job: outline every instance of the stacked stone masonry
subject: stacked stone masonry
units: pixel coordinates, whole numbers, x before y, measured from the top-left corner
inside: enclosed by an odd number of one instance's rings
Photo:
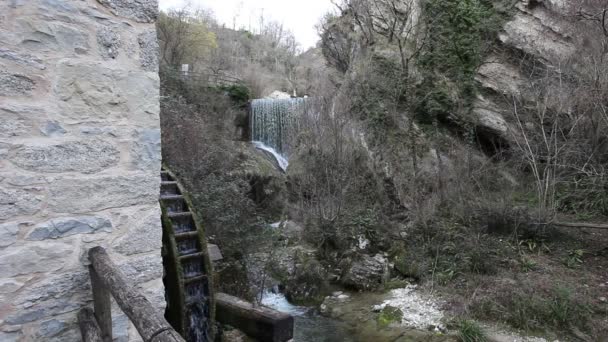
[[[158,10],[157,0],[1,0],[0,5],[0,341],[80,341],[76,322],[77,310],[91,303],[87,250],[98,245],[105,247],[125,273],[161,311],[165,307],[162,280],[160,208],[158,203],[160,159],[158,49],[154,24]],[[117,307],[114,313],[114,335],[120,341],[138,340],[137,333]]]

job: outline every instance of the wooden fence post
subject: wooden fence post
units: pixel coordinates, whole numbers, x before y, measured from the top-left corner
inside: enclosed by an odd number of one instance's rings
[[[184,342],[183,338],[174,330],[160,313],[154,307],[127,279],[117,266],[112,261],[106,251],[101,247],[95,247],[89,250],[89,258],[92,264],[92,268],[98,284],[111,293],[121,310],[127,315],[138,331],[143,340],[147,342]],[[96,314],[97,316],[97,307],[95,307]]]
[[[89,266],[89,271],[93,295],[94,309],[94,315],[101,331],[103,342],[110,342],[113,340],[112,329],[111,302],[111,292],[104,286],[102,281],[93,266]]]
[[[101,331],[93,312],[90,308],[85,307],[79,311],[78,316],[78,320],[80,328],[82,338],[83,342],[104,342],[103,340]]]

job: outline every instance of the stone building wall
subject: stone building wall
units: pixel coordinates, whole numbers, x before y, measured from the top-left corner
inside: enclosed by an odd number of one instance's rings
[[[160,214],[158,206],[160,158],[158,51],[154,24],[157,14],[157,0],[0,0],[0,341],[75,341],[80,339],[76,324],[77,309],[92,302],[87,269],[87,249],[99,245],[104,246],[130,279],[140,285],[144,293],[162,310],[164,303],[162,279]],[[121,340],[133,340],[135,335],[126,318],[115,311],[115,335]]]

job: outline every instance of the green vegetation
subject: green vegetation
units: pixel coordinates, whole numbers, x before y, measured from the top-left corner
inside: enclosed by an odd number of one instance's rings
[[[486,0],[424,0],[422,4],[424,20],[428,28],[426,43],[418,60],[418,64],[423,73],[423,81],[417,91],[418,96],[421,100],[416,110],[416,117],[420,122],[427,123],[437,120],[445,121],[451,115],[450,119],[467,121],[466,116],[477,93],[477,86],[474,79],[477,71],[496,33],[502,26],[502,19],[495,10],[491,2]],[[454,113],[455,108],[460,108],[459,113]]]
[[[378,327],[383,328],[387,327],[393,323],[400,323],[403,317],[403,312],[398,308],[387,305],[382,310],[377,318]]]
[[[328,15],[321,25],[322,51],[309,50],[307,66],[293,55],[287,38],[276,39],[277,26],[265,32],[235,32],[210,26],[221,39],[208,65],[236,73],[244,82],[231,86],[185,81],[160,69],[166,98],[163,107],[163,157],[183,173],[198,210],[231,262],[230,273],[245,273],[249,256],[264,252],[262,240],[271,238],[263,228],[279,216],[300,224],[302,237],[276,247],[305,248],[305,255],[296,256],[292,269],[269,257],[271,275],[285,286],[286,295],[296,303],[319,304],[331,285],[338,285],[350,265],[366,256],[386,253],[394,267],[385,291],[413,280],[450,300],[456,313],[465,319],[456,324],[462,341],[484,341],[483,332],[472,319],[501,321],[516,328],[534,332],[559,332],[560,336],[570,336],[574,328],[596,337],[606,331],[605,323],[595,324],[598,317],[606,314],[592,302],[598,298],[597,269],[605,269],[605,239],[602,233],[585,235],[576,230],[566,231],[553,226],[555,221],[602,220],[608,213],[606,178],[606,70],[593,62],[605,59],[605,52],[587,56],[584,63],[563,66],[558,72],[543,66],[542,56],[521,56],[506,44],[496,44],[496,34],[508,18],[514,1],[466,0],[423,0],[420,22],[412,22],[406,0],[344,0],[340,15]],[[315,115],[302,115],[294,136],[288,172],[275,174],[271,163],[258,163],[246,150],[234,148],[234,126],[247,127],[248,122],[242,106],[248,101],[277,89],[290,90],[305,77],[311,97],[309,110]],[[497,106],[508,127],[507,132],[483,126],[472,114],[472,105],[482,93],[476,80],[478,69],[491,51],[493,57],[508,59],[507,67],[520,68],[529,84],[522,85],[522,96],[506,96],[499,90],[483,88],[483,97]],[[374,323],[383,328],[402,318],[396,308],[386,308]],[[228,56],[226,42],[234,42],[238,54]],[[604,42],[603,32],[598,31],[587,42]],[[247,287],[246,276],[229,281]],[[563,290],[555,279],[571,284],[572,288]],[[586,63],[594,67],[581,73]]]
[[[236,85],[222,86],[218,87],[227,93],[230,98],[237,106],[242,107],[246,106],[248,102],[251,98],[251,91],[246,85],[242,84],[234,84]]]
[[[486,342],[487,339],[483,330],[477,323],[471,320],[463,320],[458,322],[457,326],[458,328],[458,336],[460,342]]]
[[[587,324],[590,317],[590,311],[588,306],[572,295],[572,290],[561,287],[554,287],[546,290],[531,288],[524,286],[499,289],[506,292],[498,294],[493,299],[487,298],[475,303],[471,308],[474,316],[483,319],[493,318],[507,322],[514,327],[527,331],[540,331],[548,325],[560,331],[568,331],[572,326],[582,330],[588,330]]]

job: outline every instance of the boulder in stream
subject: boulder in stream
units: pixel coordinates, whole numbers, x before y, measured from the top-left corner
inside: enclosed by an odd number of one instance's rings
[[[358,290],[374,290],[387,281],[390,276],[389,265],[387,259],[380,254],[376,254],[375,256],[364,255],[358,260],[354,261],[341,278],[341,282],[344,286]]]

